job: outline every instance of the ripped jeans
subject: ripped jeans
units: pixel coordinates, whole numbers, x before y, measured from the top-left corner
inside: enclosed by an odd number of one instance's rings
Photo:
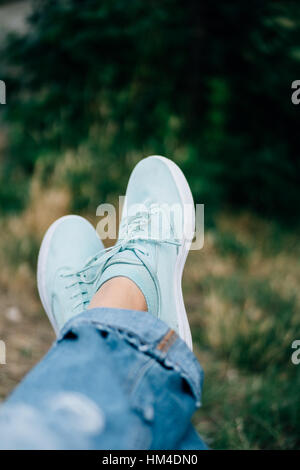
[[[65,325],[58,339],[42,361],[31,371],[0,408],[0,449],[163,449],[168,450],[207,449],[205,445],[192,426],[190,420],[195,410],[200,404],[203,373],[198,361],[182,340],[165,324],[148,313],[104,308],[98,308],[87,311],[72,319]]]

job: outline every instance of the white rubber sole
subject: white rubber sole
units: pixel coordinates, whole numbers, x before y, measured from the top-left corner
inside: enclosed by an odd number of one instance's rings
[[[191,207],[192,209],[188,211],[184,211],[184,226],[183,231],[184,239],[178,255],[175,267],[173,284],[174,286],[174,294],[179,332],[180,337],[183,339],[191,350],[193,349],[192,337],[189,323],[185,307],[182,290],[182,276],[185,263],[194,236],[195,224],[195,213],[193,197],[187,181],[183,173],[177,165],[173,161],[161,156],[155,156],[150,157],[158,159],[166,165],[170,171],[173,177],[180,195],[181,201],[184,207]]]
[[[80,216],[74,215],[68,215],[60,218],[53,223],[48,229],[44,237],[39,251],[37,267],[37,282],[38,290],[42,304],[46,313],[55,332],[58,336],[59,330],[51,308],[51,302],[49,298],[47,293],[46,282],[46,273],[49,250],[53,235],[59,226],[68,219],[80,219],[85,221],[85,223],[92,225],[85,219]]]

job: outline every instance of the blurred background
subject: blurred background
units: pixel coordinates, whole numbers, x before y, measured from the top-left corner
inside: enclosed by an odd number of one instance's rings
[[[198,0],[55,0],[11,2],[0,0],[0,77],[7,85],[7,104],[0,106],[0,337],[7,344],[7,364],[0,366],[0,400],[4,399],[26,373],[46,352],[54,337],[37,295],[35,272],[39,245],[46,228],[58,217],[71,212],[79,213],[97,224],[96,209],[101,202],[114,202],[125,193],[127,181],[134,164],[146,155],[161,154],[174,160],[185,172],[196,202],[205,204],[205,243],[203,250],[190,252],[184,275],[184,293],[193,333],[195,352],[203,365],[206,375],[202,407],[193,420],[197,428],[213,449],[300,449],[300,366],[291,364],[292,341],[300,338],[300,316],[299,169],[299,108],[291,103],[291,82],[299,78],[300,50],[299,32],[300,9],[296,2],[267,0],[206,2]]]

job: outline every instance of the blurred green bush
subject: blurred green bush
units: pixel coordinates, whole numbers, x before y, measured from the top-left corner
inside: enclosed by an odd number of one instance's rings
[[[148,154],[161,153],[177,161],[186,173],[197,201],[207,204],[211,211],[227,206],[250,209],[267,216],[290,222],[297,222],[297,207],[300,201],[297,114],[299,110],[291,102],[291,82],[299,77],[299,8],[295,2],[270,0],[207,2],[196,0],[130,0],[85,0],[45,0],[36,2],[29,29],[25,36],[11,35],[1,53],[0,76],[7,81],[9,93],[7,106],[1,110],[9,129],[9,144],[0,166],[0,203],[3,210],[15,210],[25,205],[29,181],[37,166],[44,168],[45,184],[50,181],[58,162],[70,151],[75,159],[64,183],[69,185],[74,195],[74,208],[79,209],[94,207],[111,194],[123,193],[130,169],[139,158]]]

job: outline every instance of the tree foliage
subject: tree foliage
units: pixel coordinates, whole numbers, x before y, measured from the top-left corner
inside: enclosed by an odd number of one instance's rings
[[[297,120],[299,109],[291,103],[291,82],[298,78],[300,54],[299,43],[299,13],[295,3],[269,0],[206,2],[198,0],[85,0],[44,0],[36,2],[28,31],[24,36],[11,36],[1,56],[0,72],[7,81],[10,92],[5,118],[12,129],[7,157],[2,164],[2,174],[20,188],[25,187],[38,162],[48,158],[49,173],[64,152],[75,151],[86,145],[93,162],[93,174],[76,172],[78,180],[69,183],[77,189],[78,206],[85,207],[95,197],[105,197],[111,191],[122,191],[121,185],[132,155],[162,153],[179,162],[187,174],[197,201],[206,203],[209,208],[220,209],[227,205],[240,208],[247,208],[290,221],[296,220],[295,207],[299,202],[299,170]],[[12,190],[2,184],[1,198],[13,209],[23,197],[24,191]],[[95,195],[80,199],[79,186],[89,180],[98,187]]]

